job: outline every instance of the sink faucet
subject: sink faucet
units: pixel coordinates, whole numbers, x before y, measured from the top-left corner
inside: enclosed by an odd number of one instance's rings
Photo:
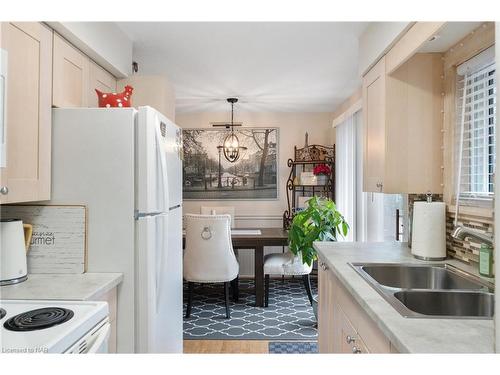
[[[468,236],[488,245],[493,246],[493,236],[486,234],[474,229],[462,226],[456,226],[451,235],[453,238],[463,240]]]

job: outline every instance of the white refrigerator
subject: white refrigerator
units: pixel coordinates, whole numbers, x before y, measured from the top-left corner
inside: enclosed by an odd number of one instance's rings
[[[83,205],[87,206],[87,272],[121,272],[124,277],[123,283],[119,285],[117,299],[118,306],[116,326],[117,338],[117,351],[123,353],[182,353],[182,133],[179,127],[151,107],[139,107],[138,111],[132,108],[101,109],[97,108],[53,109],[52,168],[52,204]]]

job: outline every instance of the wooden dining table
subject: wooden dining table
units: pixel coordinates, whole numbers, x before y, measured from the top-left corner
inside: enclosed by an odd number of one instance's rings
[[[249,249],[254,250],[254,260],[255,302],[257,307],[264,307],[264,246],[288,246],[288,232],[282,228],[236,228],[231,235],[233,247],[235,250],[240,249]],[[237,232],[243,230],[260,231],[260,234],[239,233]]]

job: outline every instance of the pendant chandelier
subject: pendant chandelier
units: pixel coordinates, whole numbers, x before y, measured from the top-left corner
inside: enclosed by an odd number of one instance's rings
[[[239,140],[237,136],[234,132],[234,104],[239,100],[236,98],[228,98],[227,100],[231,105],[231,122],[230,126],[232,131],[225,137],[222,148],[225,159],[231,163],[236,162],[240,157],[243,151],[247,149],[246,147],[240,145]]]

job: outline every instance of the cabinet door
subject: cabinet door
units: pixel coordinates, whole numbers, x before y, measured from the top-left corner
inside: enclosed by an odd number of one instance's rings
[[[334,320],[333,301],[332,296],[333,286],[328,267],[320,260],[320,265],[318,273],[318,344],[320,353],[333,353],[333,332]]]
[[[341,308],[337,304],[336,308],[339,322],[339,326],[335,328],[339,331],[340,335],[339,350],[334,352],[338,353],[355,354],[369,353],[368,349],[363,341]]]
[[[97,89],[103,92],[115,92],[117,83],[116,78],[109,73],[98,65],[92,61],[90,61],[90,67],[89,72],[90,78],[89,82],[88,99],[88,107],[98,107],[98,99],[96,94],[95,89]]]
[[[54,32],[53,69],[53,106],[58,107],[87,107],[88,103],[89,67],[89,60],[87,56],[82,53],[57,34]]]
[[[363,96],[364,156],[363,179],[364,191],[369,192],[381,192],[383,188],[385,155],[385,56],[364,76],[362,90]]]
[[[52,32],[40,23],[10,23],[6,22],[1,24],[1,48],[7,51],[8,59],[6,94],[6,138],[7,158],[6,167],[1,169],[1,184],[5,193],[7,188],[9,193],[0,195],[0,203],[12,203],[29,201],[46,200],[50,199],[51,131]]]

